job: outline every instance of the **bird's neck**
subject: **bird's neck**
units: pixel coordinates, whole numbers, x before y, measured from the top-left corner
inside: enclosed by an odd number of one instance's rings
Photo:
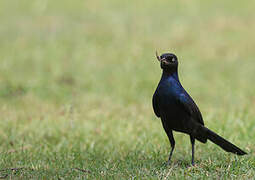
[[[175,79],[175,80],[179,81],[178,73],[177,69],[176,71],[167,71],[163,70],[162,77],[162,79],[169,78],[170,78],[170,77]]]

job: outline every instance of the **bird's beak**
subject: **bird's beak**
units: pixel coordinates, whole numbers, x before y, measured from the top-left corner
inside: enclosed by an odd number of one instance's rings
[[[170,63],[164,58],[159,61],[164,65],[169,65]]]
[[[155,52],[156,54],[156,58],[157,56],[158,61],[161,61],[161,59],[158,55],[157,51]]]

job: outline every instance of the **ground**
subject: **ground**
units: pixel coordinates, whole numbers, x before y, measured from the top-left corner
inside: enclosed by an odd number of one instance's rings
[[[252,179],[255,175],[254,139],[255,125],[255,88],[254,79],[255,65],[254,56],[255,38],[254,34],[255,28],[254,2],[185,0],[163,1],[123,1],[111,0],[102,2],[91,0],[84,1],[14,0],[12,1],[0,1],[0,130],[0,174],[1,178],[34,179],[171,179],[208,179]],[[161,71],[155,56],[156,49],[160,52],[174,52],[179,58],[179,73],[181,82],[197,103],[203,115],[206,126],[224,137],[248,152],[248,155],[240,157],[226,152],[210,142],[206,144],[196,143],[195,152],[195,166],[191,168],[191,146],[187,135],[175,133],[176,146],[170,167],[165,165],[170,150],[170,146],[159,119],[154,115],[151,103],[152,95],[161,76]]]

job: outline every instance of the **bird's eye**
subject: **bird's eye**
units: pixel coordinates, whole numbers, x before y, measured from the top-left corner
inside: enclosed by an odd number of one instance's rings
[[[175,62],[175,58],[172,58],[171,61],[174,62]]]

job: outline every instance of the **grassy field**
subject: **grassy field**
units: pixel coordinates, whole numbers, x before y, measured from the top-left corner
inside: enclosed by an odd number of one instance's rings
[[[255,25],[254,2],[224,1],[190,1],[186,0],[164,1],[119,1],[115,0],[103,1],[85,0],[87,1],[12,0],[14,1],[0,1],[0,172],[1,178],[18,179],[165,179],[253,179],[255,175],[255,86],[254,82],[255,66],[255,34]],[[225,152],[210,142],[206,144],[196,143],[195,167],[190,167],[191,157],[191,146],[187,135],[175,133],[176,146],[170,167],[165,165],[170,149],[168,140],[159,121],[152,111],[151,98],[162,73],[154,54],[156,48],[160,52],[175,52],[180,60],[179,73],[182,84],[196,101],[202,112],[206,126],[250,153],[246,156],[240,157]]]

